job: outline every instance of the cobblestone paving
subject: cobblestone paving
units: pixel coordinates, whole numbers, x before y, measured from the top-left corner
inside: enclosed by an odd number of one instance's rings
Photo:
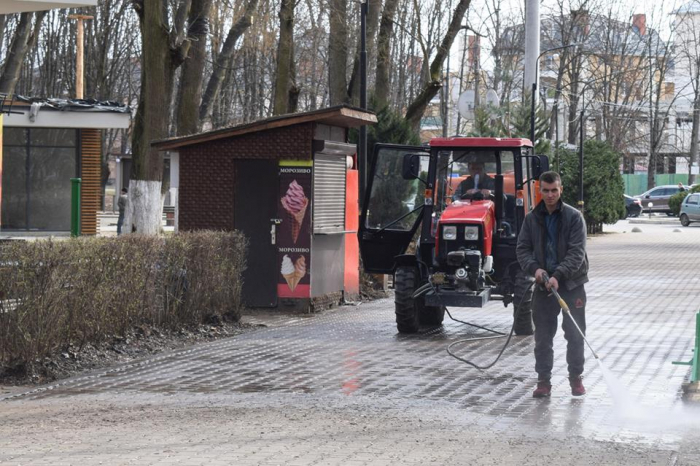
[[[5,406],[37,400],[58,400],[70,403],[113,395],[198,395],[251,397],[261,393],[319,396],[333,399],[432,402],[469,414],[471,420],[493,432],[526,432],[533,428],[555,436],[578,436],[594,440],[651,445],[671,451],[688,441],[687,423],[700,425],[700,414],[682,401],[680,387],[687,377],[688,367],[671,365],[672,360],[689,360],[693,343],[694,319],[700,293],[700,277],[694,275],[700,256],[700,229],[675,232],[672,226],[641,227],[651,232],[608,234],[589,240],[590,278],[587,309],[588,338],[605,365],[622,385],[625,398],[634,399],[634,416],[618,412],[620,399],[613,401],[601,370],[589,352],[584,382],[589,393],[582,399],[571,398],[566,377],[565,343],[561,329],[555,339],[553,394],[550,400],[533,400],[530,395],[535,381],[532,337],[514,337],[496,367],[482,373],[450,357],[444,348],[456,340],[489,335],[485,332],[448,319],[440,329],[426,329],[418,335],[398,335],[393,321],[393,301],[387,300],[337,309],[311,318],[295,318],[282,325],[158,356],[5,398]],[[503,331],[510,331],[512,309],[495,302],[482,309],[456,309],[451,312],[456,318]],[[461,344],[454,349],[464,357],[482,365],[494,360],[504,342],[501,338]]]

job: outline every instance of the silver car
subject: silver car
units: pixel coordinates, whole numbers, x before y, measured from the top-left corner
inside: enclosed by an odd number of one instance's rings
[[[681,204],[679,220],[683,226],[688,226],[692,222],[700,221],[700,193],[692,193],[687,195]]]

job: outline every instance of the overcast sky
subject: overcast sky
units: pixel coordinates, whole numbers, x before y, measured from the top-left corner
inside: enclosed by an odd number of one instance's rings
[[[575,9],[584,3],[589,11],[605,14],[612,9],[613,15],[623,22],[630,21],[633,14],[647,14],[647,26],[659,30],[663,38],[667,39],[671,30],[669,26],[672,20],[670,13],[680,6],[695,0],[582,0],[566,1],[567,9]],[[487,19],[490,13],[499,0],[472,0],[468,15],[468,22],[470,26],[487,36],[489,35],[489,23]],[[510,15],[521,18],[524,8],[524,0],[501,0],[501,18]],[[557,0],[542,0],[540,8],[541,17],[553,14],[559,9]],[[488,40],[482,38],[482,52],[481,61],[483,69],[491,69],[490,49]],[[458,66],[462,41],[462,32],[455,42],[451,55],[453,63]]]

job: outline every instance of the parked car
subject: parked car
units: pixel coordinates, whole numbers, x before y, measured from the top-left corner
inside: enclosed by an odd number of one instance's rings
[[[641,200],[643,212],[648,213],[651,209],[651,212],[657,212],[666,213],[672,216],[672,212],[669,207],[669,198],[680,191],[682,189],[677,185],[663,185],[651,189],[640,195],[634,197]],[[653,204],[651,208],[648,207],[649,201]],[[683,188],[687,190],[689,188],[685,187]]]
[[[700,221],[700,193],[692,193],[687,195],[681,204],[680,215],[679,214],[680,221],[683,226],[688,226],[692,222]]]
[[[625,202],[626,208],[625,218],[630,217],[637,217],[641,214],[642,210],[642,204],[640,199],[632,197],[633,196],[624,195]]]

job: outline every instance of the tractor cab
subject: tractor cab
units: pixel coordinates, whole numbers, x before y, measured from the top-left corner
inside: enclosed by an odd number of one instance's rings
[[[394,274],[397,326],[400,332],[416,332],[420,324],[437,325],[442,323],[445,306],[480,307],[491,299],[502,299],[506,305],[512,300],[513,282],[518,266],[515,252],[517,237],[526,213],[538,203],[537,177],[548,168],[548,158],[533,155],[532,143],[526,139],[480,138],[455,138],[432,138],[429,148],[382,144],[376,144],[369,173],[359,230],[360,248],[365,272]]]

